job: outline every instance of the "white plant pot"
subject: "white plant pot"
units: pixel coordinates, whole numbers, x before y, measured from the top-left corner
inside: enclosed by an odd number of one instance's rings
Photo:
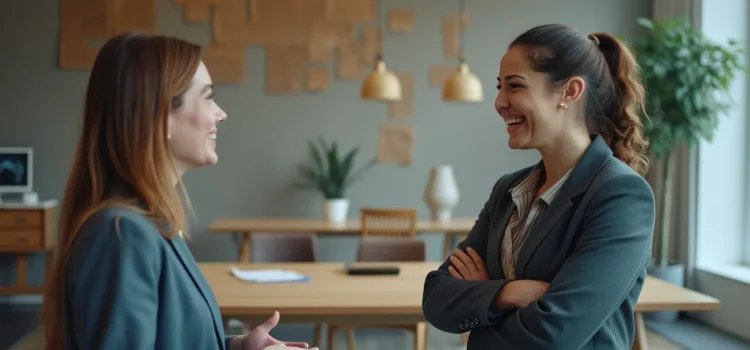
[[[443,222],[450,221],[452,216],[452,212],[459,202],[460,196],[458,187],[454,175],[452,166],[448,165],[441,165],[431,169],[430,175],[424,193],[424,199],[431,212],[432,220]]]
[[[329,199],[325,201],[324,208],[324,216],[326,221],[335,224],[341,224],[346,222],[349,206],[349,200],[344,198],[340,199]]]

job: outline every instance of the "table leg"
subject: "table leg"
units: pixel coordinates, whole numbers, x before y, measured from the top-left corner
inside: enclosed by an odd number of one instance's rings
[[[648,350],[647,333],[645,323],[642,312],[635,312],[635,337],[633,345],[631,350]]]
[[[41,294],[45,291],[43,286],[34,286],[28,284],[28,267],[29,253],[18,253],[16,256],[16,283],[13,285],[0,287],[0,295],[27,294]]]
[[[468,235],[468,232],[444,232],[443,255],[444,259],[448,257],[456,246],[458,242],[456,242],[456,237],[459,237]]]
[[[455,233],[451,233],[448,232],[444,233],[443,254],[443,259],[445,259],[451,254],[453,249],[454,249]]]
[[[17,269],[17,277],[16,275],[17,280],[16,284],[18,288],[23,290],[27,288],[27,279],[28,257],[26,254],[18,254],[16,259]]]
[[[250,232],[241,232],[241,238],[238,255],[238,262],[249,262],[251,257],[251,249]]]
[[[49,249],[45,254],[45,283],[49,283],[47,282],[51,280],[51,275],[54,271],[55,265],[55,249]]]

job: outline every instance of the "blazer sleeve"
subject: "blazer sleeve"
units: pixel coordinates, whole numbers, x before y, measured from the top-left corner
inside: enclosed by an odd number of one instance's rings
[[[637,285],[639,277],[643,274],[650,256],[655,218],[655,204],[653,192],[645,179],[636,175],[621,175],[608,180],[593,198],[586,212],[580,241],[551,283],[543,297],[524,308],[520,308],[493,327],[491,332],[482,332],[482,336],[495,338],[482,340],[484,344],[495,343],[502,347],[530,349],[555,349],[561,343],[572,349],[581,348],[604,323],[626,300],[634,288],[640,289],[642,285]],[[638,302],[636,297],[629,301],[633,305]]]
[[[73,287],[69,300],[72,312],[69,318],[76,342],[81,349],[154,349],[156,340],[158,304],[158,286],[161,268],[160,237],[157,231],[135,219],[123,215],[107,219],[104,224],[87,233],[86,239],[90,242],[77,257],[76,270],[71,281]]]
[[[501,320],[501,313],[493,313],[491,310],[495,299],[500,290],[509,280],[504,279],[484,281],[470,281],[457,279],[448,273],[448,268],[451,264],[447,258],[437,270],[429,272],[426,278],[423,291],[423,313],[427,321],[437,328],[443,331],[457,334],[467,332],[472,328],[488,326]],[[487,247],[488,233],[492,214],[496,207],[499,195],[499,189],[502,177],[495,185],[489,199],[485,204],[467,238],[459,244],[458,248],[465,251],[467,247],[472,247],[481,257],[483,261],[487,262]]]

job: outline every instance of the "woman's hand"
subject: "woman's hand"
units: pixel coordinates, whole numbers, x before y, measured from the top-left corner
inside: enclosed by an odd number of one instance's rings
[[[466,280],[489,280],[489,279],[485,264],[477,252],[469,246],[466,253],[459,249],[455,249],[453,254],[449,257],[452,265],[448,267],[449,273],[456,278]]]
[[[284,342],[274,339],[269,333],[278,323],[281,315],[277,312],[273,312],[275,313],[263,324],[255,328],[245,335],[242,341],[242,350],[262,350],[267,347],[274,345],[281,345],[291,347],[294,349],[294,347],[306,349],[308,348],[308,344],[303,342]],[[313,348],[310,350],[318,350],[318,348]]]

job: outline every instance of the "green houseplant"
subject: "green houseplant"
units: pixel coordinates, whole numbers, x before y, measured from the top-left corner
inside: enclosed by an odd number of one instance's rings
[[[642,70],[644,84],[647,92],[646,105],[647,116],[643,116],[646,137],[650,140],[649,150],[655,160],[663,163],[664,169],[659,196],[663,203],[658,231],[658,254],[652,262],[649,273],[657,275],[669,268],[669,247],[672,216],[674,177],[674,156],[676,147],[684,143],[692,148],[703,140],[712,141],[721,116],[733,107],[729,92],[737,72],[742,69],[741,50],[736,42],[731,40],[724,44],[714,42],[682,20],[672,19],[656,22],[640,17],[637,22],[645,29],[645,33],[631,41],[630,45]],[[679,269],[676,284],[682,284],[682,268],[680,264],[675,264]]]
[[[308,147],[312,160],[312,164],[299,165],[298,168],[305,181],[299,185],[304,188],[315,189],[325,198],[324,214],[327,221],[335,223],[343,223],[346,219],[349,203],[346,193],[350,186],[355,182],[368,170],[377,163],[374,158],[362,167],[355,171],[355,158],[359,151],[359,147],[354,147],[344,153],[340,152],[338,144],[334,142],[328,143],[320,137],[317,143],[308,140]]]

